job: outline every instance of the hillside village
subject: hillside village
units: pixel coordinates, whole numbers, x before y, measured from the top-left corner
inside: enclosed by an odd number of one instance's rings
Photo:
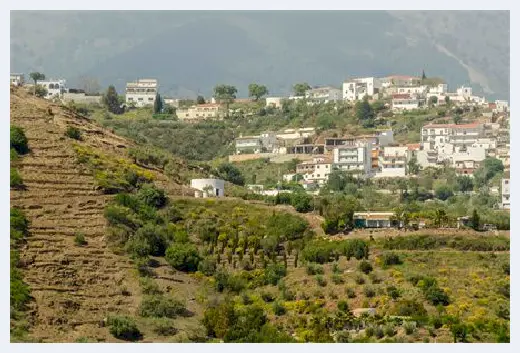
[[[77,88],[68,88],[66,79],[47,79],[43,73],[11,73],[11,341],[20,342],[509,342],[510,112],[507,100],[488,102],[464,85],[451,92],[441,78],[427,78],[423,71],[422,77],[398,76],[347,79],[339,88],[294,84],[294,96],[270,97],[266,86],[250,84],[248,98],[238,98],[235,86],[216,85],[213,97],[161,97],[159,79],[140,79],[129,83],[121,96],[112,85],[102,92],[96,80],[86,80]]]
[[[229,109],[229,101],[235,105],[252,103],[265,96],[265,108],[280,110],[285,102],[301,100],[310,106],[327,104],[336,107],[341,104],[369,104],[377,101],[384,102],[384,106],[395,114],[420,111],[436,107],[449,107],[452,116],[442,117],[442,123],[427,123],[421,127],[420,139],[417,143],[399,144],[394,139],[394,130],[381,127],[373,134],[343,136],[318,134],[315,126],[303,127],[276,131],[266,130],[257,135],[239,136],[234,140],[235,149],[228,161],[235,162],[264,158],[274,161],[286,161],[292,158],[302,161],[292,173],[276,176],[280,182],[296,181],[310,192],[314,192],[327,182],[329,175],[335,170],[347,171],[363,178],[399,178],[416,176],[415,165],[421,169],[451,167],[460,175],[472,176],[486,158],[492,157],[502,161],[506,177],[510,166],[509,119],[509,103],[503,99],[489,102],[483,97],[473,95],[471,87],[462,86],[450,93],[447,85],[439,78],[427,79],[423,71],[423,77],[397,75],[379,78],[371,77],[350,79],[342,84],[342,89],[331,87],[320,87],[312,88],[307,84],[295,84],[295,95],[286,97],[269,97],[267,88],[257,85],[250,95],[261,94],[250,99],[236,98],[236,92],[232,91],[206,99],[188,100],[160,97],[158,79],[142,79],[127,83],[123,106],[129,109],[152,107],[160,100],[163,113],[166,106],[174,108],[176,118],[182,122],[195,123],[205,121],[219,121],[230,115],[241,112],[242,108]],[[58,99],[65,103],[102,104],[102,95],[85,93],[85,89],[68,89],[65,79],[40,80],[39,85],[47,91],[44,98],[53,100]],[[510,208],[509,191],[510,179],[505,177],[502,181],[500,208]],[[24,74],[11,74],[11,84],[30,86]],[[460,113],[471,110],[479,112],[470,120],[461,121]],[[253,184],[250,190],[259,190]]]

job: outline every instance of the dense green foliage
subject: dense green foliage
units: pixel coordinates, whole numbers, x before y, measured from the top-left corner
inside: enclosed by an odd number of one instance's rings
[[[136,341],[140,339],[142,335],[135,322],[131,318],[127,317],[109,317],[107,322],[109,327],[110,333],[116,338],[128,341]]]
[[[77,140],[81,140],[82,139],[81,132],[78,128],[70,126],[69,126],[66,131],[65,134],[67,137]]]
[[[424,250],[444,248],[449,248],[466,251],[502,251],[509,250],[510,246],[510,241],[507,237],[473,236],[459,236],[427,235],[412,235],[412,236],[392,238],[382,241],[382,246],[386,249],[413,250]]]
[[[15,126],[11,126],[10,129],[10,148],[13,148],[17,153],[21,155],[25,154],[29,152],[28,141],[28,140],[22,128],[20,127]]]

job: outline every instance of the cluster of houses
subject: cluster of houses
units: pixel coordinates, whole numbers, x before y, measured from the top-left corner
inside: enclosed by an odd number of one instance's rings
[[[281,155],[302,160],[296,167],[295,173],[283,175],[283,181],[298,181],[306,190],[314,190],[327,183],[330,174],[336,170],[343,170],[363,178],[382,178],[405,177],[410,175],[409,167],[412,160],[421,168],[450,166],[454,168],[458,175],[472,176],[474,172],[487,157],[495,157],[502,161],[507,174],[510,167],[509,129],[502,128],[496,123],[477,123],[467,124],[429,124],[422,127],[421,134],[421,142],[416,144],[399,145],[395,143],[392,130],[379,131],[373,135],[338,137],[317,137],[314,128],[289,129],[279,132],[267,132],[254,136],[241,136],[235,139],[236,154],[229,157],[230,161],[237,161],[258,158],[268,158],[275,159]],[[502,206],[509,209],[509,179],[504,179],[502,186]]]

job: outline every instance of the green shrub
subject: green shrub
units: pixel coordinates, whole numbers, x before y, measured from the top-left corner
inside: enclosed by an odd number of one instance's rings
[[[173,298],[160,295],[147,295],[143,297],[143,298],[141,303],[139,307],[139,315],[143,317],[159,317],[174,318],[180,315],[185,315],[187,311],[184,304],[177,300]]]
[[[396,311],[398,316],[425,317],[427,312],[422,303],[420,303],[414,300],[402,299],[396,305]]]
[[[375,296],[375,294],[376,294],[374,289],[368,286],[364,288],[364,294],[367,298],[371,298]]]
[[[362,272],[366,274],[369,274],[373,269],[372,265],[368,262],[364,260],[362,261],[361,261],[358,267],[358,269]]]
[[[10,187],[13,188],[19,188],[23,186],[23,180],[18,171],[16,168],[11,167],[10,170]]]
[[[24,236],[28,235],[29,222],[25,216],[25,214],[20,209],[13,207],[11,207],[10,212],[10,226],[11,230],[15,230],[19,232]]]
[[[400,293],[398,289],[394,286],[389,286],[386,288],[388,296],[395,300],[396,299],[400,297]]]
[[[346,289],[346,293],[347,297],[351,299],[356,297],[356,293],[354,289],[350,287],[349,287],[347,288]]]
[[[17,152],[14,148],[10,148],[10,160],[11,162],[15,162],[19,160],[19,156]]]
[[[155,334],[162,336],[174,336],[178,331],[174,326],[172,322],[169,320],[165,318],[158,318],[153,321],[152,329]]]
[[[394,325],[390,324],[387,324],[384,328],[384,334],[389,337],[392,337],[396,335],[396,333],[397,333],[395,328]]]
[[[385,253],[383,256],[383,265],[385,266],[398,265],[402,264],[402,262],[398,255],[394,253]]]
[[[165,257],[169,264],[174,268],[181,271],[193,272],[197,270],[198,265],[200,258],[196,246],[191,244],[172,244],[167,248]]]
[[[443,322],[441,318],[437,316],[434,316],[429,319],[430,323],[433,327],[434,329],[438,329],[442,327],[443,326]]]
[[[446,306],[450,303],[448,295],[446,294],[444,290],[436,286],[432,286],[427,289],[425,293],[426,298],[431,304],[435,306],[440,305]]]
[[[309,275],[316,275],[320,274],[320,275],[324,273],[324,271],[323,267],[317,264],[309,263],[306,268],[306,273]]]
[[[143,294],[148,295],[159,295],[163,293],[159,286],[158,285],[153,279],[146,277],[142,278],[139,279],[141,288]]]
[[[68,137],[76,140],[80,140],[82,139],[81,132],[78,128],[70,126],[69,126],[64,134]]]
[[[276,316],[282,316],[286,313],[286,309],[284,305],[280,302],[277,301],[273,303],[273,310]]]
[[[345,283],[344,282],[344,280],[341,275],[337,274],[333,274],[331,278],[333,283],[337,285]]]
[[[375,334],[375,328],[372,326],[367,326],[365,329],[365,336],[369,338],[374,336]]]
[[[406,335],[410,335],[414,333],[415,332],[417,327],[417,323],[412,321],[408,321],[403,323],[403,327],[405,331]]]
[[[265,278],[266,284],[274,285],[278,285],[279,280],[286,276],[287,271],[283,264],[271,264],[266,267],[265,272]]]
[[[382,280],[374,273],[370,273],[369,277],[372,283],[373,284],[377,284],[381,283]]]
[[[374,335],[379,339],[383,338],[385,333],[384,332],[383,328],[380,326],[379,326],[375,328]]]
[[[365,282],[365,278],[362,276],[357,276],[355,280],[356,284],[361,285],[363,285]]]
[[[272,302],[273,302],[275,298],[274,297],[272,293],[268,292],[262,292],[261,296],[263,301],[267,303]]]
[[[207,276],[212,276],[215,274],[217,267],[216,257],[214,256],[209,256],[200,261],[198,265],[198,270],[202,273]]]
[[[509,276],[510,274],[510,265],[508,262],[507,264],[503,264],[502,267],[504,274]]]
[[[319,286],[323,287],[327,286],[327,282],[325,278],[323,276],[319,275],[316,276],[316,281]]]
[[[74,241],[77,246],[84,246],[88,244],[88,243],[85,238],[84,234],[80,232],[77,232],[75,235]]]
[[[349,307],[347,301],[343,300],[339,300],[337,304],[338,310],[342,311],[343,312],[347,312],[349,311]]]
[[[11,126],[10,129],[10,147],[14,149],[20,155],[26,154],[29,150],[28,145],[28,141],[22,128],[15,126]]]
[[[141,339],[142,335],[140,331],[135,323],[131,318],[127,317],[109,317],[108,322],[109,330],[112,335],[117,338],[128,341],[136,341]]]
[[[161,208],[167,203],[167,199],[163,190],[156,187],[152,184],[143,184],[136,195],[137,199],[146,205],[156,208]]]
[[[342,272],[340,268],[339,269],[339,265],[336,261],[334,264],[333,262],[332,268],[332,272],[335,274],[340,274]]]

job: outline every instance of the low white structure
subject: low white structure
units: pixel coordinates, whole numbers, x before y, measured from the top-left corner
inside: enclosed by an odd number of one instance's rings
[[[276,108],[281,108],[282,104],[282,102],[281,104],[283,98],[281,97],[267,97],[266,100],[266,107],[270,107],[269,106]]]
[[[195,121],[207,119],[221,119],[225,114],[225,108],[219,104],[205,104],[195,105],[188,108],[180,108],[176,110],[176,115],[179,120],[188,121]]]
[[[24,74],[22,73],[11,73],[10,76],[10,84],[16,86],[20,86],[24,84],[25,82]]]
[[[137,107],[142,107],[147,106],[154,105],[155,99],[158,92],[158,81],[155,79],[139,79],[136,81],[127,83],[125,96],[126,98],[126,103],[129,105],[134,105]]]
[[[505,112],[509,112],[509,105],[507,100],[496,100],[495,103],[496,108],[495,106],[494,112],[499,113]]]
[[[195,193],[195,197],[224,197],[224,184],[225,184],[224,180],[209,178],[211,179],[191,179],[191,187],[199,191]]]

